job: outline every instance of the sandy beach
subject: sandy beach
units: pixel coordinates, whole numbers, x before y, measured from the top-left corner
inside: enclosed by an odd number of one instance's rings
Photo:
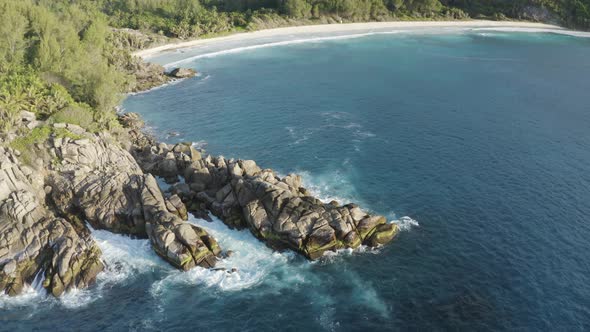
[[[277,37],[288,35],[306,34],[313,33],[323,33],[352,32],[367,31],[379,29],[401,29],[410,31],[425,28],[468,28],[521,29],[531,31],[551,31],[572,34],[577,32],[566,30],[558,26],[540,23],[509,21],[469,20],[471,21],[428,21],[380,22],[337,24],[309,25],[270,29],[250,32],[238,33],[226,36],[213,38],[199,39],[183,42],[176,42],[142,50],[133,53],[133,55],[148,58],[163,52],[184,48],[190,48],[218,42],[241,40],[240,41],[252,40],[260,38]]]

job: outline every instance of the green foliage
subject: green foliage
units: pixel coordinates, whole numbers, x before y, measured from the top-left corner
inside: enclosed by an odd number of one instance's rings
[[[493,19],[532,18],[555,19],[571,27],[586,29],[590,28],[590,0],[50,0],[2,0],[0,6],[0,134],[9,131],[19,122],[21,111],[33,111],[39,120],[73,123],[94,131],[106,129],[119,130],[113,108],[121,101],[122,93],[134,84],[134,76],[129,74],[139,67],[129,51],[150,46],[168,36],[182,39],[220,35],[235,31],[313,22],[345,22],[400,19],[466,19],[470,17],[485,17]],[[139,33],[130,29],[137,29],[148,33]]]
[[[18,64],[23,63],[26,46],[25,34],[27,27],[27,19],[23,14],[19,12],[18,8],[13,2],[8,2],[0,4],[0,23],[0,39],[3,43],[0,43],[0,63],[14,63]]]
[[[0,118],[2,122],[0,126],[3,131],[9,131],[20,119],[20,112],[25,111],[36,113],[37,118],[42,119],[46,118],[61,109],[75,103],[64,87],[56,83],[46,83],[30,68],[16,68],[4,72],[0,79]]]
[[[19,151],[21,154],[20,159],[26,164],[30,165],[35,157],[35,144],[40,144],[45,142],[49,137],[52,131],[50,127],[46,126],[38,127],[30,131],[25,135],[17,138],[11,142],[9,146],[14,149]]]
[[[293,19],[304,19],[328,17],[350,21],[379,20],[401,18],[465,19],[469,16],[503,19],[508,18],[524,18],[533,17],[526,12],[537,9],[545,10],[561,19],[564,23],[575,27],[590,28],[590,0],[200,0],[103,0],[97,2],[100,9],[108,15],[110,24],[117,27],[125,27],[144,30],[179,38],[192,38],[205,35],[216,34],[252,26],[264,19],[275,20],[272,13],[279,13]]]
[[[54,137],[59,138],[68,138],[72,140],[76,140],[85,138],[84,137],[84,136],[73,133],[67,129],[65,128],[53,128],[52,132]]]
[[[109,16],[111,25],[120,28],[127,28],[147,30],[157,33],[161,33],[171,37],[175,37],[183,39],[200,36],[206,34],[229,31],[235,27],[234,23],[245,23],[230,14],[218,12],[215,6],[207,8],[196,0],[172,0],[168,1],[148,0],[133,1],[125,0],[107,0],[102,2],[102,9]]]
[[[74,105],[69,107],[64,108],[52,115],[49,119],[49,123],[65,123],[74,124],[79,126],[83,128],[92,128],[94,120],[94,114],[93,110],[86,106],[82,105]]]
[[[12,149],[18,150],[21,154],[20,159],[26,164],[31,165],[34,159],[39,156],[35,145],[44,143],[52,136],[56,138],[68,138],[74,140],[82,139],[84,136],[75,134],[65,128],[54,128],[50,126],[40,126],[42,127],[37,127],[23,135],[18,137],[8,144]],[[41,155],[43,155],[45,151],[41,150]]]
[[[282,8],[285,14],[288,16],[296,18],[306,18],[311,16],[312,5],[304,0],[282,0]]]
[[[545,12],[546,19],[557,21],[569,27],[581,29],[590,29],[590,0],[486,0],[441,0],[442,4],[448,7],[460,8],[474,17],[483,17],[500,19],[509,18],[517,18],[530,19],[537,15],[530,15],[531,11],[539,13]]]
[[[19,120],[20,111],[17,105],[13,104],[9,101],[5,100],[8,98],[6,96],[0,95],[0,132],[6,132],[16,125]]]
[[[72,2],[67,0],[43,1],[19,0],[5,0],[0,5],[0,121],[0,129],[5,132],[11,129],[19,120],[19,116],[22,111],[34,112],[39,120],[44,120],[51,117],[55,120],[78,124],[84,127],[107,128],[111,126],[115,106],[121,101],[122,95],[131,80],[120,66],[128,61],[129,56],[128,52],[114,46],[111,29],[107,26],[107,17],[100,11],[96,2],[83,0]]]
[[[111,110],[120,100],[120,84],[125,80],[124,76],[111,66],[105,54],[108,48],[107,41],[111,33],[104,15],[88,1],[79,1],[80,5],[62,1],[42,2],[38,4],[28,1],[6,0],[4,16],[15,18],[1,23],[0,34],[3,38],[1,45],[7,45],[0,50],[4,60],[4,67],[18,65],[24,60],[37,72],[49,74],[56,79],[60,85],[64,86],[76,101],[83,102],[103,111]],[[2,33],[8,29],[18,30],[17,34]]]

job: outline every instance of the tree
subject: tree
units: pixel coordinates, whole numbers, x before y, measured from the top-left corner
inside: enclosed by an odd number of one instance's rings
[[[23,60],[27,43],[25,39],[25,34],[28,23],[28,21],[24,15],[20,12],[13,2],[5,2],[0,8],[0,62],[5,62],[11,64],[20,64]]]
[[[311,12],[312,6],[304,0],[284,0],[282,4],[283,9],[282,9],[285,14],[290,17],[297,18],[306,18],[310,16]]]

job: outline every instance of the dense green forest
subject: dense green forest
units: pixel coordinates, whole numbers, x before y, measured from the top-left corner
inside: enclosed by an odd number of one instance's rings
[[[266,22],[293,24],[293,20],[332,20],[338,22],[371,21],[421,19],[464,19],[470,17],[474,18],[507,19],[533,19],[537,18],[550,19],[581,30],[590,27],[590,0],[355,0],[166,0],[98,0],[98,7],[109,16],[109,21],[112,26],[146,30],[174,37],[185,38],[240,29],[257,29],[259,24],[264,27]]]
[[[498,19],[540,19],[554,21],[573,28],[586,29],[590,26],[590,0],[327,0],[4,0],[0,0],[0,138],[10,132],[22,111],[29,111],[45,123],[64,122],[73,123],[95,131],[117,127],[114,111],[123,94],[134,85],[133,69],[139,61],[130,55],[131,50],[148,46],[159,39],[174,38],[193,38],[236,31],[288,25],[364,21],[485,18]],[[52,134],[47,130],[30,131],[25,133],[12,133],[16,135]],[[143,34],[131,33],[129,29],[142,30]],[[34,137],[25,137],[25,142],[34,141]]]

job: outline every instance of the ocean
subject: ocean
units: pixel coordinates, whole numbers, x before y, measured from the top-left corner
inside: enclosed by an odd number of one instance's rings
[[[590,331],[590,39],[550,33],[475,29],[451,31],[386,32],[330,36],[292,36],[285,40],[257,41],[273,45],[216,45],[162,54],[151,60],[165,65],[194,67],[200,74],[196,77],[125,98],[123,109],[141,114],[157,138],[172,143],[186,140],[214,155],[253,160],[282,174],[301,173],[307,187],[322,199],[356,203],[401,225],[402,231],[390,245],[374,250],[340,251],[312,263],[292,252],[274,252],[245,231],[230,230],[220,221],[189,220],[205,228],[236,255],[220,262],[220,266],[239,269],[233,274],[196,268],[188,272],[178,272],[154,254],[147,240],[133,239],[99,230],[92,231],[109,266],[92,288],[71,292],[59,299],[48,297],[34,284],[19,298],[0,297],[0,330],[34,330],[141,331],[177,330],[256,331],[479,330]]]

